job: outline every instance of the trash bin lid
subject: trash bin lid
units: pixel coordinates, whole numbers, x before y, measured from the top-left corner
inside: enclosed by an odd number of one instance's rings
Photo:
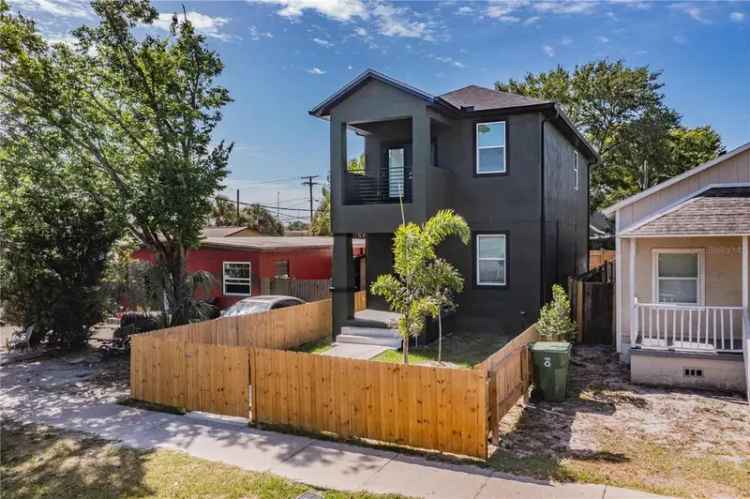
[[[570,349],[572,345],[568,342],[559,342],[539,341],[532,344],[531,350],[535,352],[537,351],[541,352],[562,353],[567,353]]]

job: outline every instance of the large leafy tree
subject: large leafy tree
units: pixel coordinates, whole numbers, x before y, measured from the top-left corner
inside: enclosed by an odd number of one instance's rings
[[[719,135],[709,126],[690,129],[682,126],[680,115],[665,104],[660,72],[651,70],[647,66],[629,67],[621,60],[615,61],[599,60],[576,67],[571,71],[560,66],[550,71],[527,75],[522,79],[495,83],[499,90],[557,101],[575,124],[598,151],[602,161],[592,168],[592,209],[605,206],[717,156],[722,149]]]
[[[371,293],[384,297],[392,310],[401,314],[398,326],[399,333],[403,339],[404,364],[408,364],[409,342],[411,338],[421,334],[425,326],[425,320],[429,317],[438,318],[441,309],[450,299],[450,293],[460,291],[464,283],[458,271],[448,262],[438,257],[436,251],[437,246],[449,237],[456,236],[466,245],[470,238],[470,229],[464,219],[450,210],[440,210],[422,226],[410,222],[400,225],[394,235],[393,251],[394,257],[393,273],[380,275],[371,286]]]
[[[109,249],[120,233],[121,223],[118,214],[110,212],[93,196],[76,185],[77,160],[60,154],[63,144],[59,136],[49,135],[46,150],[40,150],[23,140],[3,143],[0,149],[0,229],[3,235],[3,248],[0,254],[0,278],[3,288],[2,299],[7,318],[20,326],[34,325],[35,339],[45,337],[50,346],[76,348],[84,346],[90,335],[91,326],[101,321],[107,306],[107,294],[101,284]]]
[[[198,244],[201,230],[211,211],[211,199],[226,176],[231,146],[211,140],[223,108],[230,100],[228,91],[214,82],[224,68],[217,54],[205,48],[204,37],[197,33],[188,19],[173,17],[170,34],[164,38],[134,36],[134,29],[152,24],[159,14],[146,0],[94,0],[91,5],[100,20],[97,26],[84,26],[75,31],[76,49],[60,44],[49,47],[36,32],[32,21],[9,14],[6,4],[0,6],[0,102],[4,140],[26,139],[35,147],[44,148],[48,133],[58,134],[67,146],[66,156],[77,158],[78,172],[74,180],[110,212],[121,213],[128,232],[156,254],[156,263],[162,270],[172,324],[188,322],[193,299],[186,278],[186,251]]]

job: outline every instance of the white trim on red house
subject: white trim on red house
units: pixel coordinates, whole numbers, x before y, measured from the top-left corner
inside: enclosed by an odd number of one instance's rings
[[[252,296],[252,262],[248,261],[222,261],[222,294],[225,296]],[[231,280],[238,281],[243,281],[233,283],[243,285],[245,280],[249,290],[249,293],[230,293],[226,291],[227,282],[226,267],[228,265],[248,265],[248,279],[240,278],[230,278]]]

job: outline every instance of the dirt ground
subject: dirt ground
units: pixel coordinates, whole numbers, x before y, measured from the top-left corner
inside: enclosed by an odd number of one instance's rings
[[[518,405],[501,421],[503,440],[490,462],[498,469],[539,477],[602,483],[638,488],[658,493],[688,497],[750,497],[750,409],[743,397],[731,394],[630,385],[628,367],[618,362],[617,354],[609,349],[578,346],[574,352],[567,400],[563,403],[533,402],[524,410]]]

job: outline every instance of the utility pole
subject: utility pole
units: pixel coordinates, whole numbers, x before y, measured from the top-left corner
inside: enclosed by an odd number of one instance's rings
[[[238,188],[236,191],[236,224],[239,225],[240,223],[240,191]]]
[[[280,222],[280,192],[277,191],[276,210],[276,217]]]
[[[307,180],[301,184],[309,186],[309,199],[310,221],[310,225],[312,228],[313,219],[314,215],[313,206],[313,186],[320,184],[312,181],[320,176],[316,175],[309,175],[300,177]]]

